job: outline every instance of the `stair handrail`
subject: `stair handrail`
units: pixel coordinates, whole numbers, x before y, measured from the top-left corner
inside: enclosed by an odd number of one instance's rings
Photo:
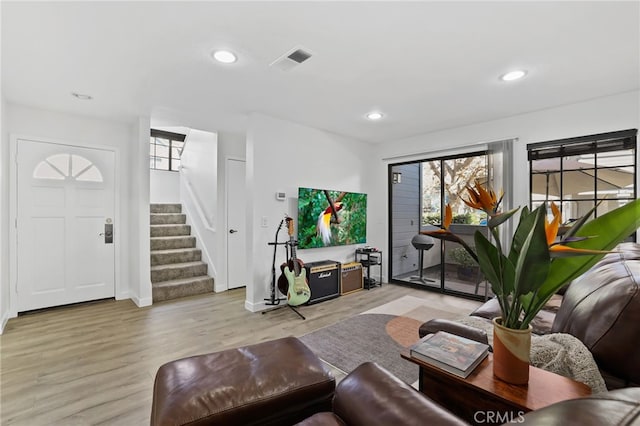
[[[188,168],[181,166],[180,171],[181,177],[185,179],[186,187],[190,197],[194,204],[198,215],[201,221],[204,225],[205,229],[211,232],[216,232],[215,228],[207,217],[202,207],[199,199],[192,188],[192,185],[187,172]]]

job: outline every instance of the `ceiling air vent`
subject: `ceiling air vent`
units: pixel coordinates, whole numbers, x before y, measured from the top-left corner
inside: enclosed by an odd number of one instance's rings
[[[298,47],[288,52],[274,61],[269,65],[280,69],[284,71],[288,71],[308,60],[313,55],[308,51]]]
[[[311,54],[301,49],[298,49],[293,52],[287,56],[290,59],[298,63],[301,63],[305,61],[311,57]]]

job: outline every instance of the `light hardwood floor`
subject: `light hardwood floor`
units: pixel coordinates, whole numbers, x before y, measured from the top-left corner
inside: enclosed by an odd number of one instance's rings
[[[0,339],[0,424],[33,426],[44,425],[115,425],[132,426],[149,424],[153,382],[158,367],[166,362],[183,357],[211,352],[291,335],[300,336],[405,295],[423,298],[435,308],[467,314],[479,304],[475,302],[394,285],[384,285],[379,288],[362,291],[300,309],[307,318],[304,322],[286,307],[263,315],[244,310],[245,289],[162,302],[146,308],[138,308],[130,301],[105,301],[48,310],[11,319]]]

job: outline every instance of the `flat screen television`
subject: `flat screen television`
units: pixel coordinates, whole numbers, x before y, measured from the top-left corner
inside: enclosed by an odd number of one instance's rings
[[[298,247],[302,249],[366,243],[367,210],[367,194],[332,190],[326,190],[300,187],[298,191]]]

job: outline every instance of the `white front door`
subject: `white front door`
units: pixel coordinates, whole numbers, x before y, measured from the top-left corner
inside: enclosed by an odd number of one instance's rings
[[[20,139],[17,143],[17,300],[18,312],[97,299],[115,297],[115,253],[113,241],[108,238],[108,224],[115,229],[117,224],[113,223],[115,194],[115,152],[106,150],[86,148]],[[117,234],[111,232],[112,238],[118,238]]]
[[[226,165],[227,169],[226,177],[227,183],[227,277],[228,289],[236,288],[246,286],[246,279],[247,275],[246,264],[246,211],[245,161],[232,159],[227,159]]]

